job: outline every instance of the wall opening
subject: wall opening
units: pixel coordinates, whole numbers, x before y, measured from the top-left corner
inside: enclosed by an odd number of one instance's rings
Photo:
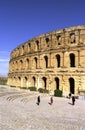
[[[56,56],[57,63],[57,67],[60,67],[60,55],[58,53]]]
[[[45,67],[48,68],[48,57],[46,56],[44,56],[45,62]]]
[[[56,86],[56,90],[59,90],[59,78],[56,77],[55,80]]]
[[[75,56],[72,52],[70,55],[70,67],[75,67]]]
[[[39,50],[39,41],[37,39],[36,42],[37,50]]]
[[[70,91],[70,93],[74,94],[75,83],[73,78],[69,78]]]
[[[44,86],[44,89],[46,89],[47,83],[46,82],[47,78],[45,77],[41,78],[43,79],[44,84],[43,88]]]
[[[31,78],[33,79],[33,87],[37,86],[36,85],[36,78],[35,77]]]
[[[34,59],[35,63],[35,67],[37,70],[37,58],[36,57]]]

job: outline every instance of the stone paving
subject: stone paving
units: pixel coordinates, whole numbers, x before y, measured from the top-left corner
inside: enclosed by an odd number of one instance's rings
[[[24,90],[17,88],[13,88],[6,86],[0,86],[0,130],[85,130],[85,100],[77,99],[76,98],[75,106],[71,105],[71,99],[63,98],[53,97],[54,100],[53,105],[49,105],[50,97],[49,95],[40,95],[41,99],[40,105],[39,106],[36,104],[37,100],[37,96],[40,94],[36,92],[29,92],[28,90]]]

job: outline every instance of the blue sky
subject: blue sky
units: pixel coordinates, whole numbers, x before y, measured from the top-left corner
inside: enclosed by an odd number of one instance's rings
[[[0,47],[0,75],[7,75],[8,73],[8,65],[10,57],[10,52],[20,44],[34,37],[44,33],[59,29],[64,29],[62,28],[68,27],[80,25],[85,25],[85,0],[0,0]]]

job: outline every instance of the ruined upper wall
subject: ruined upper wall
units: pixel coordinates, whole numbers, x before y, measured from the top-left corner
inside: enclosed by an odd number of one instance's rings
[[[56,31],[46,33],[35,37],[29,40],[22,44],[21,44],[14,49],[11,53],[10,59],[12,59],[19,56],[24,54],[28,54],[44,50],[48,48],[48,49],[55,48],[53,49],[57,48],[61,48],[62,46],[66,47],[67,46],[73,46],[73,45],[75,46],[80,44],[85,45],[85,26],[77,26],[75,27],[66,28],[59,30],[54,30]]]

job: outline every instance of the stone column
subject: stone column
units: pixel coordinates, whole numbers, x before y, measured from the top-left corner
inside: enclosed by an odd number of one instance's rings
[[[21,77],[21,82],[20,85],[22,89],[23,86],[23,77]]]
[[[79,33],[78,40],[78,44],[80,44],[80,29],[78,29],[78,35]]]
[[[49,66],[51,69],[51,51],[49,54]]]
[[[80,50],[78,50],[78,67],[80,67]]]
[[[62,64],[62,67],[64,67],[64,56],[65,52],[63,48],[62,54],[63,52],[62,62],[63,60]]]

